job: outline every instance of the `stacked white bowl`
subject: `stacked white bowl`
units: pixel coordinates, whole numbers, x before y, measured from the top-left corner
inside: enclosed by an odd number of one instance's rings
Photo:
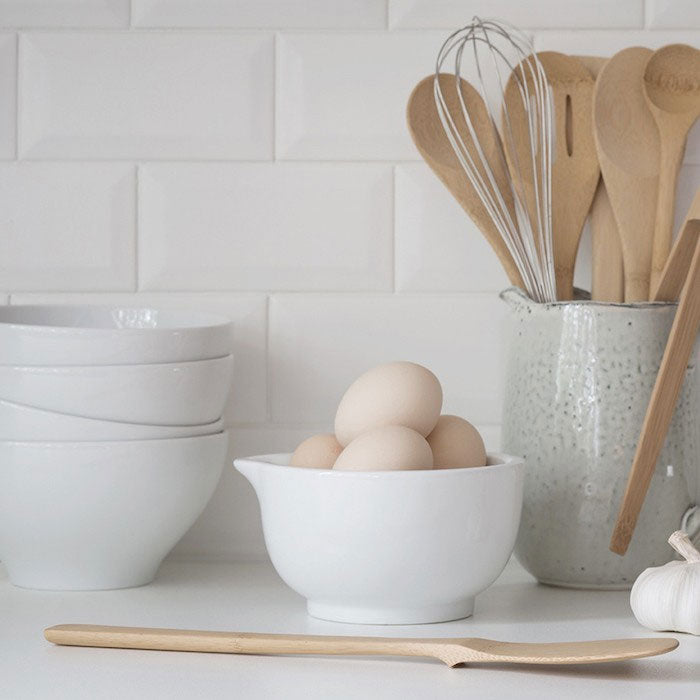
[[[233,372],[232,325],[228,319],[210,314],[149,308],[66,306],[0,306],[0,557],[13,584],[28,588],[79,590],[131,587],[151,582],[164,556],[193,524],[213,494],[226,460],[228,437],[221,420]]]

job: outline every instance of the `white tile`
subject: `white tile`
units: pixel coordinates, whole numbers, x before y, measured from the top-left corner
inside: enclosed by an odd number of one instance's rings
[[[139,176],[139,288],[151,290],[200,289],[263,290],[390,290],[392,282],[392,172],[390,166],[363,164],[159,164],[142,166]]]
[[[16,155],[16,120],[17,104],[16,100],[17,82],[17,40],[14,34],[1,33],[0,38],[0,159],[14,159]]]
[[[15,291],[133,290],[135,285],[135,169],[129,164],[36,163],[0,164],[0,288]]]
[[[272,77],[273,37],[267,34],[77,33],[55,33],[22,34],[20,50],[21,107],[20,154],[30,158],[210,158],[269,159],[272,154]]]
[[[97,305],[114,303],[198,310],[219,314],[230,318],[234,324],[234,340],[232,350],[234,357],[234,372],[233,387],[225,414],[227,424],[242,423],[251,424],[264,422],[267,416],[266,337],[267,314],[265,297],[258,295],[179,294],[13,294],[11,300],[13,304],[86,304]]]
[[[277,422],[332,423],[337,404],[348,385],[360,374],[375,364],[401,359],[415,361],[432,369],[441,381],[445,397],[443,411],[461,415],[476,424],[500,424],[503,368],[502,349],[502,320],[506,311],[505,304],[494,294],[489,296],[339,295],[275,295],[270,302],[269,351],[272,419]]]
[[[623,49],[632,46],[644,46],[654,49],[673,43],[683,43],[698,46],[700,34],[696,31],[616,31],[538,32],[535,36],[535,45],[538,50],[549,50],[560,51],[571,54],[610,56]],[[691,130],[687,142],[685,161],[689,163],[700,164],[700,120]]]
[[[354,28],[361,29],[384,28],[386,21],[385,0],[293,0],[201,0],[132,0],[132,21],[135,26],[214,27],[259,28]]]
[[[381,160],[420,158],[409,137],[405,117],[406,104],[412,89],[418,81],[433,71],[436,55],[445,38],[444,32],[407,32],[398,34],[377,33],[281,34],[278,41],[277,62],[276,154],[278,158],[302,159]]]
[[[397,165],[395,180],[395,234],[396,286],[398,291],[498,291],[510,285],[495,254],[479,229],[428,167],[422,163]]]
[[[692,28],[700,29],[700,3],[696,0],[647,0],[646,10],[647,26],[654,29],[659,28],[676,28],[685,29]]]
[[[127,27],[129,23],[129,0],[0,0],[0,26],[19,27]]]
[[[389,0],[389,28],[455,28],[467,25],[475,15],[487,18],[503,18],[513,25],[523,28],[576,27],[580,28],[595,27],[607,28],[624,27],[642,27],[644,18],[643,0],[545,0],[534,2],[524,2],[520,0],[490,0],[486,5],[483,1],[445,0]]]

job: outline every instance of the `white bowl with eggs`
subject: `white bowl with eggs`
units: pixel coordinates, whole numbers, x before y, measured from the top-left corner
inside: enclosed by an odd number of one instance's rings
[[[523,491],[524,464],[522,458],[490,453],[484,467],[377,471],[306,468],[289,466],[291,454],[274,454],[235,460],[234,466],[250,481],[259,499],[266,546],[273,565],[286,584],[306,598],[309,614],[320,619],[365,624],[405,624],[439,622],[471,616],[476,596],[497,579],[512,553],[519,525]]]

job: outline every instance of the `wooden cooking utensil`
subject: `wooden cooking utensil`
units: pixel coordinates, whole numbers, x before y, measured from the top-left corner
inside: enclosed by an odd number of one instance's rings
[[[652,298],[653,301],[677,301],[688,273],[694,250],[700,235],[700,190],[699,188],[692,202],[673,248]]]
[[[624,302],[624,282],[622,249],[616,223],[603,178],[600,177],[589,215],[592,240],[592,277],[591,298],[598,301],[617,302]],[[586,67],[595,80],[608,58],[592,56],[575,56]]]
[[[696,236],[693,255],[681,291],[679,303],[647,410],[634,459],[610,543],[610,550],[623,555],[628,547],[652,477],[659,454],[663,445],[685,375],[686,369],[700,325],[700,245]],[[676,269],[667,267],[664,273],[675,280],[668,283],[669,287],[677,284]],[[673,251],[670,258],[679,266],[683,264],[680,256]],[[676,245],[685,246],[686,239],[685,235],[679,238]],[[666,280],[662,277],[660,289],[667,288]]]
[[[445,638],[434,639],[261,634],[79,625],[59,625],[45,629],[45,639],[56,644],[77,646],[245,654],[375,655],[434,657],[451,666],[466,663],[573,664],[595,663],[628,660],[667,653],[678,646],[677,640],[670,638],[649,638],[553,643],[513,643],[474,638],[457,639]]]
[[[657,50],[649,59],[644,74],[645,98],[660,133],[660,176],[652,254],[651,289],[656,288],[671,247],[677,177],[683,158],[688,132],[700,115],[700,50],[685,44],[672,44]]]
[[[435,105],[434,86],[434,74],[418,82],[409,99],[407,109],[407,121],[412,138],[422,157],[467,213],[475,222],[497,255],[512,284],[524,289],[523,280],[503,239],[485,208],[477,192],[469,181],[446,135]],[[496,134],[481,96],[468,82],[461,80],[462,92],[480,144],[484,150],[501,193],[509,191],[507,175],[503,166]],[[450,112],[456,120],[460,119],[461,111],[454,75],[441,74],[439,81]],[[460,134],[471,152],[474,143],[462,118],[457,124]]]
[[[632,47],[619,52],[609,60],[599,73],[594,90],[594,127],[600,167],[617,224],[623,252],[625,287],[625,302],[648,300],[655,216],[658,187],[659,155],[660,150],[658,129],[646,104],[642,79],[651,50],[646,48]]]
[[[569,300],[573,298],[573,283],[574,269],[581,233],[593,199],[600,173],[593,132],[592,107],[594,80],[587,68],[574,57],[555,52],[541,52],[537,54],[551,88],[554,117],[554,149],[552,162],[551,185],[553,244],[558,300]],[[528,120],[520,94],[523,74],[528,82],[533,81],[529,71],[516,68],[507,85],[504,98],[504,130],[512,129],[515,153],[509,152],[509,140],[504,140],[511,172],[520,172],[530,180],[528,190],[532,189],[532,152],[528,130]],[[533,199],[531,190],[524,198],[529,201]]]
[[[624,303],[624,269],[622,249],[617,225],[604,182],[601,176],[590,213],[590,221],[592,237],[592,278],[591,299],[599,301]]]

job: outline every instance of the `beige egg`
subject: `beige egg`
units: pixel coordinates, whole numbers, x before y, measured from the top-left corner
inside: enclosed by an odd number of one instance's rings
[[[436,469],[474,467],[486,465],[486,454],[483,440],[477,429],[469,422],[459,417],[451,415],[441,415],[434,429],[426,439],[433,453],[434,465]]]
[[[334,466],[334,470],[361,471],[408,470],[419,469],[431,469],[433,464],[433,455],[425,438],[412,429],[401,426],[383,426],[363,433],[348,444],[339,456]]]
[[[392,425],[403,426],[414,430],[424,437],[432,431],[439,417],[442,404],[442,389],[436,376],[423,366],[410,362],[400,361],[377,366],[363,374],[348,388],[341,400],[335,418],[335,434],[341,445],[346,446],[359,435],[374,428]]]
[[[305,440],[297,447],[292,456],[290,462],[290,466],[324,469],[332,469],[337,458],[343,450],[342,446],[338,443],[334,435],[330,434],[319,434],[311,437]]]

